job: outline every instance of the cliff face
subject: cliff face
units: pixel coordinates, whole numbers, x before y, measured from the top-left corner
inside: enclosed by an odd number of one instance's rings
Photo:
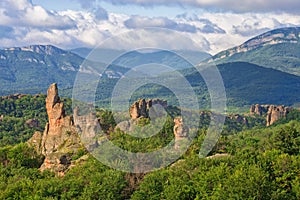
[[[263,105],[255,104],[257,105],[252,105],[250,108],[250,114],[253,115],[263,116],[266,115],[266,126],[269,126],[273,124],[280,119],[286,117],[287,115],[292,109],[291,107],[287,107],[282,105],[276,106],[278,105]]]

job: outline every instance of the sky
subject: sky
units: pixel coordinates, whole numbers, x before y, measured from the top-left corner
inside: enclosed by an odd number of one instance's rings
[[[0,44],[1,48],[8,47],[25,46],[39,44],[50,44],[65,49],[84,47],[93,48],[112,38],[120,43],[109,46],[107,48],[127,48],[133,44],[137,46],[150,46],[155,43],[165,48],[193,50],[197,48],[212,54],[238,45],[255,36],[276,28],[300,26],[300,0],[246,0],[242,1],[230,0],[63,0],[0,0]],[[157,31],[146,34],[144,30],[149,27],[154,27]],[[126,39],[122,38],[122,33],[130,33]],[[192,44],[181,38],[187,38],[194,40]],[[170,31],[158,31],[166,29]]]

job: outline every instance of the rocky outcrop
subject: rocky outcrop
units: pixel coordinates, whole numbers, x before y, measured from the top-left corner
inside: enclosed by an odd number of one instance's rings
[[[7,96],[0,97],[4,100],[4,99],[8,99],[15,100],[20,99],[26,96],[25,94],[21,94],[17,93],[18,94],[14,94]]]
[[[115,130],[119,129],[124,132],[130,132],[134,130],[135,125],[137,125],[140,120],[141,119],[146,118],[150,119],[150,115],[153,116],[158,117],[163,116],[164,113],[159,109],[155,110],[150,108],[154,106],[154,105],[158,105],[163,107],[165,110],[167,107],[167,101],[159,99],[149,99],[147,100],[143,99],[139,99],[139,100],[133,103],[129,109],[130,119],[131,120],[123,121],[121,122],[116,125]]]
[[[248,126],[248,119],[246,117],[242,116],[239,114],[235,114],[227,116],[230,117],[228,118],[237,122],[237,123],[241,123],[247,126]]]
[[[27,143],[35,149],[37,153],[42,154],[42,146],[41,148],[42,140],[42,133],[38,131],[36,131],[33,135],[28,141]]]
[[[220,153],[222,154],[218,153],[217,154],[210,156],[206,157],[206,159],[215,159],[220,158],[229,157],[232,155],[225,153]]]
[[[189,131],[188,127],[185,126],[183,121],[182,117],[176,117],[174,120],[175,125],[174,126],[173,130],[175,138],[175,149],[179,149],[180,147],[181,141],[185,140],[183,139],[188,139],[188,135]]]
[[[84,115],[80,115],[80,111],[78,107],[77,106],[74,110],[73,117],[74,117],[74,121],[77,131],[80,135],[80,136],[83,141],[82,141],[87,149],[87,150],[91,151],[98,146],[98,143],[96,139],[96,135],[100,133],[101,127],[100,129],[100,125],[95,113],[93,112],[89,112],[88,114]]]
[[[250,110],[250,115],[256,115],[261,116],[266,113],[267,113],[268,109],[270,106],[271,105],[261,105],[257,104],[255,105],[251,105]]]
[[[132,106],[130,107],[129,111],[131,118],[132,119],[134,120],[140,118],[149,118],[149,113],[150,109],[153,105],[158,104],[165,108],[167,107],[167,101],[162,100],[158,99],[151,99],[147,100],[143,99],[139,99],[138,101],[134,102]]]
[[[250,108],[250,115],[266,116],[266,126],[269,126],[273,124],[280,119],[286,117],[287,115],[293,108],[282,105],[276,106],[278,105],[263,105],[255,104],[257,105],[252,105]]]
[[[133,120],[129,120],[127,121],[123,121],[117,124],[115,128],[115,130],[119,129],[124,132],[132,131]]]
[[[32,128],[36,128],[40,126],[40,124],[39,120],[35,119],[30,119],[25,122],[25,123],[28,127]]]
[[[285,118],[290,111],[292,109],[289,107],[281,106],[277,106],[271,105],[268,110],[266,119],[267,123],[266,125],[269,126],[273,124],[275,122],[282,118]]]
[[[64,146],[68,145],[70,149],[74,145],[77,147],[80,142],[78,135],[77,135],[72,116],[65,116],[64,103],[60,101],[58,94],[57,84],[52,84],[49,88],[47,92],[46,104],[46,108],[48,116],[48,122],[46,125],[45,130],[43,134],[42,145],[42,154],[47,155],[56,151],[61,150]]]
[[[71,154],[58,152],[54,152],[45,157],[43,164],[41,167],[41,169],[42,171],[47,170],[49,170],[56,173],[56,174],[60,176],[64,176],[66,170],[70,167],[72,159]]]
[[[46,104],[46,108],[48,117],[48,122],[45,127],[43,134],[36,132],[33,136],[27,143],[35,148],[37,152],[45,156],[44,162],[40,168],[41,171],[48,170],[52,171],[62,176],[71,163],[71,157],[77,153],[79,149],[84,148],[80,141],[80,139],[76,131],[72,116],[66,116],[64,108],[64,103],[60,101],[58,94],[58,89],[56,84],[52,84],[49,88],[47,92]]]

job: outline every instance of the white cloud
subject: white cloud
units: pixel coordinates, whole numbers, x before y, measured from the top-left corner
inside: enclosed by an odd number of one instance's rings
[[[84,10],[94,13],[96,19],[101,20],[107,20],[108,18],[108,13],[104,8],[100,6],[97,0],[72,0],[79,3]]]
[[[28,0],[2,0],[0,3],[0,40],[1,46],[22,46],[32,44],[52,44],[63,48],[86,47],[94,47],[100,44],[108,38],[125,32],[132,31],[133,33],[132,37],[127,37],[119,38],[118,45],[110,43],[111,47],[124,48],[129,48],[130,46],[149,45],[161,45],[173,49],[194,49],[196,48],[208,51],[213,54],[225,49],[238,45],[251,38],[267,30],[288,26],[300,26],[300,15],[285,13],[248,13],[212,12],[204,11],[199,14],[193,14],[189,13],[180,15],[174,18],[160,17],[130,16],[122,14],[112,13],[108,13],[101,7],[92,0],[86,1],[80,1],[85,9],[82,11],[77,11],[69,10],[56,12],[48,10],[38,5],[34,5]],[[162,31],[153,33],[151,37],[141,30],[145,27],[156,27],[172,30],[167,34]],[[186,37],[192,39],[194,42],[183,39],[179,37]],[[99,9],[99,16],[93,7]],[[140,35],[135,34],[138,30]],[[209,2],[220,2],[217,0]],[[142,2],[147,2],[144,0],[139,0]],[[158,0],[153,2],[158,4]]]
[[[45,28],[58,29],[66,29],[75,26],[75,22],[71,20],[68,16],[63,16],[59,15],[55,12],[48,11],[40,6],[34,6],[31,1],[25,0],[1,0],[0,17],[0,25],[14,26],[33,27]]]
[[[209,51],[209,42],[203,37],[199,36],[195,39],[191,37],[190,33],[184,33],[168,29],[162,28],[146,28],[144,29],[139,29],[132,31],[127,31],[110,38],[103,43],[101,47],[106,47],[110,48],[131,50],[145,48],[172,50],[185,49],[203,51]]]
[[[181,32],[189,32],[194,33],[198,31],[197,27],[193,25],[186,23],[179,23],[175,21],[165,17],[157,17],[153,18],[137,16],[132,16],[132,17],[124,22],[125,26],[130,29],[142,28],[149,27],[154,27],[165,28],[175,30]]]
[[[144,6],[155,6],[159,5],[174,6],[191,6],[206,9],[217,9],[226,11],[243,12],[251,12],[280,11],[292,13],[300,13],[299,7],[300,7],[300,0],[284,0],[286,1],[278,0],[246,0],[242,1],[232,0],[99,0],[104,1],[110,3],[118,5],[130,4],[134,4]]]

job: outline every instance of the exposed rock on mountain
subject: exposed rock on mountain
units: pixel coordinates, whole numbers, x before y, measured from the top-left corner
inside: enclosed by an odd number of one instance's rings
[[[182,117],[176,117],[174,120],[174,122],[175,124],[173,129],[175,138],[175,149],[179,149],[180,148],[180,144],[182,140],[187,139],[188,139],[188,134],[189,130],[188,127],[185,126],[183,121]]]
[[[280,119],[286,117],[286,116],[292,109],[291,107],[287,107],[283,105],[275,106],[277,105],[263,105],[255,104],[257,105],[252,105],[250,108],[250,113],[251,115],[266,116],[266,126],[270,126],[271,125]]]
[[[42,141],[42,133],[38,131],[36,131],[33,135],[27,142],[30,146],[34,147],[34,149],[35,149],[37,153],[42,154],[42,147],[41,149]]]
[[[45,170],[49,170],[55,172],[60,175],[63,175],[68,168],[71,163],[72,156],[77,154],[78,150],[83,148],[78,135],[75,128],[72,116],[66,116],[64,108],[64,103],[60,101],[58,94],[57,84],[52,84],[49,88],[47,92],[46,104],[46,108],[48,116],[48,122],[43,133],[37,132],[32,137],[28,142],[31,146],[35,147],[36,151],[41,154],[45,156],[45,160],[40,169],[41,171]]]
[[[0,98],[5,99],[12,99],[13,100],[20,99],[25,96],[27,96],[25,94],[21,94],[17,93],[18,94],[14,94],[6,96],[0,97]]]
[[[101,127],[100,129],[100,125],[95,113],[91,112],[88,113],[90,114],[84,115],[80,115],[80,112],[78,107],[77,106],[74,110],[74,115],[73,113],[74,120],[75,126],[76,124],[77,131],[80,135],[86,148],[90,151],[91,151],[98,146],[98,143],[95,137],[96,135],[100,133]]]
[[[206,157],[206,159],[215,159],[227,157],[231,156],[231,155],[227,153],[223,153],[221,154],[217,153],[217,154],[210,156]]]
[[[5,49],[0,49],[0,95],[6,95],[16,93],[36,94],[45,91],[51,83],[56,82],[64,89],[72,87],[74,83],[77,73],[86,74],[89,76],[112,78],[121,78],[126,69],[115,66],[104,72],[99,68],[103,67],[103,70],[106,65],[102,63],[97,63],[89,61],[69,51],[63,50],[51,45],[33,45],[33,46],[9,48]],[[84,62],[84,66],[81,64]]]
[[[42,154],[47,155],[58,150],[59,147],[64,144],[69,143],[70,147],[74,145],[78,147],[79,142],[80,143],[79,139],[77,135],[72,116],[65,116],[64,103],[60,101],[58,94],[57,84],[52,84],[49,88],[47,92],[46,104],[46,108],[49,122],[46,125],[45,130],[43,135],[42,146]]]
[[[251,115],[255,115],[255,114],[259,116],[262,116],[265,112],[266,114],[270,105],[261,105],[257,104],[255,105],[251,105],[250,109],[250,113]]]
[[[130,113],[131,119],[137,119],[141,117],[148,118],[148,114],[146,110],[147,110],[147,105],[145,99],[141,99],[138,101],[133,103],[133,104],[130,108]]]
[[[40,126],[40,124],[39,120],[35,119],[30,119],[26,121],[25,124],[29,127],[34,128],[35,126],[35,128]]]
[[[238,114],[236,114],[228,116],[230,119],[236,121],[237,123],[241,123],[246,125],[247,126],[248,126],[248,122],[247,118]]]
[[[296,43],[300,41],[299,35],[300,31],[300,27],[292,27],[290,28],[283,28],[270,31],[262,34],[247,41],[243,44],[223,52],[224,56],[221,56],[222,52],[221,52],[219,56],[214,56],[215,59],[218,59],[231,56],[238,53],[250,51],[264,46],[285,43]]]
[[[300,46],[300,27],[290,27],[286,28],[282,28],[269,31],[253,38],[247,41],[239,46],[223,51],[213,56],[213,58],[209,61],[213,61],[217,64],[240,61],[247,62],[259,65],[264,67],[277,69],[285,72],[293,74],[300,75],[300,68],[299,64],[300,58],[299,54]]]
[[[139,100],[133,103],[129,109],[129,112],[131,119],[126,121],[123,121],[118,124],[117,123],[116,129],[120,128],[119,129],[125,132],[132,131],[139,121],[140,119],[147,118],[151,120],[150,117],[150,113],[151,111],[153,115],[158,116],[162,115],[162,113],[158,109],[156,114],[155,109],[151,109],[154,105],[158,105],[163,107],[164,109],[167,108],[167,101],[159,99],[149,99],[147,100],[143,99],[139,99]]]
[[[134,102],[132,106],[131,106],[129,110],[131,118],[132,119],[134,120],[142,117],[145,118],[149,118],[149,113],[150,109],[153,105],[158,104],[164,107],[165,109],[167,106],[167,101],[162,100],[158,99],[150,99],[146,101],[145,99],[139,99],[138,101]]]
[[[271,125],[278,120],[284,117],[288,114],[291,109],[291,108],[283,106],[277,106],[271,105],[268,110],[267,117],[267,126],[270,126]]]
[[[115,128],[115,130],[119,129],[124,132],[132,131],[132,127],[134,123],[133,120],[126,120],[128,121],[123,121],[117,124]]]

